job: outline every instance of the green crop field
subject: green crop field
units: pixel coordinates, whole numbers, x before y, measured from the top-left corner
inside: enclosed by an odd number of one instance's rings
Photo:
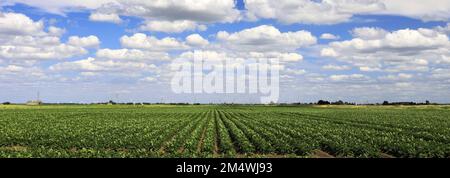
[[[397,106],[290,106],[221,106],[217,105],[183,106],[158,105],[154,106],[99,105],[85,106],[25,106],[13,105],[11,106],[0,106],[0,157],[446,157],[450,157],[450,108],[445,106],[419,106],[415,107]]]

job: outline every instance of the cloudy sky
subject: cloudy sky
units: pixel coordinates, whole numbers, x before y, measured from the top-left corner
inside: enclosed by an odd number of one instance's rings
[[[44,102],[99,102],[111,99],[123,102],[259,102],[258,95],[229,94],[225,95],[199,94],[173,94],[170,88],[171,71],[169,65],[173,60],[191,56],[194,50],[203,50],[209,54],[238,60],[253,57],[275,57],[282,60],[280,102],[309,102],[321,99],[350,101],[360,103],[390,101],[415,101],[450,102],[450,1],[446,0],[233,0],[155,0],[151,1],[133,0],[0,0],[0,101],[23,102],[35,98],[38,90]]]

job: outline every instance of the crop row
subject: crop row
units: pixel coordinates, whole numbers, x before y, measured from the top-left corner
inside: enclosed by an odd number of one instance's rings
[[[388,110],[380,108],[370,109],[343,109],[280,107],[249,107],[216,106],[204,107],[145,108],[85,108],[0,110],[0,157],[245,157],[284,156],[304,157],[315,156],[317,150],[336,157],[382,157],[386,156],[403,157],[450,157],[450,148],[449,111],[441,109],[429,110],[410,110],[404,109]]]

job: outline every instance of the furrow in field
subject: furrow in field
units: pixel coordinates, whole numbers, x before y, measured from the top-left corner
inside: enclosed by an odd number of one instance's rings
[[[205,113],[202,113],[191,119],[191,122],[187,123],[187,126],[182,129],[177,131],[177,132],[171,139],[167,141],[164,148],[168,153],[173,154],[180,154],[184,152],[185,148],[185,143],[190,142],[189,138],[192,133],[200,126],[203,121],[203,120]]]
[[[299,123],[298,119],[296,120],[291,120],[285,123],[279,123],[289,128],[303,128],[301,129],[294,129],[305,135],[309,135],[313,138],[311,140],[317,141],[317,142],[321,149],[331,153],[338,156],[367,157],[376,157],[381,148],[374,143],[372,139],[378,136],[376,132],[372,132],[361,128],[354,129],[350,129],[346,127],[337,127],[333,124],[327,123],[328,122],[311,121],[302,117]]]
[[[449,150],[446,146],[433,141],[427,141],[415,138],[413,136],[391,132],[381,131],[373,129],[356,127],[349,125],[336,124],[331,122],[318,121],[301,118],[300,121],[298,117],[294,120],[280,116],[279,119],[289,121],[285,123],[280,123],[289,127],[297,127],[305,129],[304,131],[298,130],[303,133],[309,129],[315,130],[312,134],[319,141],[321,148],[332,153],[343,156],[348,156],[353,157],[358,156],[367,157],[365,156],[373,157],[380,156],[379,151],[388,153],[397,157],[415,157],[418,151],[415,149],[421,149],[425,152],[434,157],[444,157],[445,155],[441,150]]]
[[[308,132],[311,129],[299,129],[304,131],[300,132],[292,128],[288,125],[281,124],[275,120],[269,120],[262,118],[264,117],[250,116],[248,113],[240,112],[236,114],[243,118],[251,122],[264,128],[273,133],[277,134],[278,138],[284,138],[287,142],[294,147],[294,153],[298,155],[305,155],[309,154],[312,150],[317,149],[321,149],[320,146],[319,141],[315,139],[312,133]],[[274,140],[277,141],[279,140]]]
[[[206,133],[208,126],[209,121],[210,119],[210,115],[209,110],[207,116],[206,114],[205,122],[202,126],[200,139],[199,140],[197,145],[197,149],[196,151],[197,153],[201,153],[205,138]]]
[[[185,151],[180,152],[184,154],[187,156],[192,157],[196,157],[198,153],[197,150],[198,150],[198,146],[202,140],[202,135],[208,120],[207,118],[208,116],[209,110],[208,112],[204,112],[201,117],[201,121],[188,133],[185,134],[189,137],[187,137],[184,139],[184,143],[182,147],[182,148]]]
[[[411,132],[412,133],[423,133],[429,135],[436,135],[441,139],[446,141],[444,142],[449,142],[450,139],[449,139],[444,136],[450,133],[442,129],[418,127],[414,127],[397,124],[389,123],[385,123],[381,121],[373,122],[375,121],[365,120],[360,120],[360,118],[354,118],[350,117],[346,118],[332,117],[321,115],[308,114],[304,113],[294,112],[286,112],[281,114],[298,115],[307,116],[311,118],[325,119],[343,123],[348,124],[362,125],[363,126],[383,129],[392,130],[397,130],[399,129]]]
[[[213,153],[213,157],[218,157],[219,151],[219,138],[220,136],[219,131],[219,127],[217,119],[215,112],[213,112],[211,117],[212,117],[214,124],[213,122],[214,126],[214,140]]]
[[[225,126],[218,111],[214,109],[214,117],[216,125],[216,130],[217,135],[216,140],[216,145],[217,145],[215,149],[217,154],[219,154],[219,153],[223,156],[232,156],[236,154],[236,150],[238,150],[235,144],[233,144],[233,140],[231,138],[229,131]]]
[[[218,112],[219,116],[221,120],[224,124],[228,131],[229,131],[231,139],[233,140],[233,144],[237,146],[236,147],[240,153],[248,154],[250,153],[254,153],[256,150],[254,145],[252,145],[248,138],[245,135],[235,124],[231,122],[223,112],[219,111]]]
[[[167,131],[163,128],[167,128],[173,126],[173,121],[168,122],[170,121],[163,122],[162,120],[165,118],[170,118],[174,117],[176,118],[183,117],[183,115],[177,114],[166,114],[162,115],[158,115],[158,117],[156,117],[152,118],[153,122],[145,123],[146,124],[140,123],[138,124],[142,124],[146,126],[143,132],[143,133],[136,132],[134,138],[129,140],[130,143],[126,143],[130,146],[134,144],[138,144],[140,145],[136,147],[153,147],[152,143],[155,135],[160,135],[161,133]],[[150,142],[148,141],[151,140]]]
[[[184,121],[179,124],[178,127],[173,127],[169,130],[167,130],[158,138],[161,138],[157,145],[159,145],[159,152],[163,153],[168,150],[165,149],[171,150],[169,151],[173,153],[180,147],[178,147],[174,146],[174,141],[175,143],[177,137],[180,137],[180,132],[187,132],[194,127],[194,124],[199,122],[201,120],[200,116],[202,115],[197,113],[192,115]]]
[[[227,112],[223,111],[222,111],[229,120],[240,129],[256,148],[256,153],[274,153],[275,149],[271,144],[264,139],[257,133],[246,125],[240,122],[241,119],[235,115],[233,115]]]
[[[261,135],[264,139],[271,143],[276,150],[277,153],[284,154],[293,153],[295,149],[294,146],[296,142],[293,138],[277,130],[267,127],[267,124],[264,124],[247,118],[234,112],[230,112],[230,114],[234,116],[234,118],[239,118],[240,121],[245,125],[254,130],[257,134]]]
[[[203,134],[201,144],[199,144],[199,147],[197,152],[205,157],[213,156],[215,155],[216,137],[217,133],[216,132],[215,123],[214,112],[211,110],[210,110],[207,118],[208,120],[206,127]]]
[[[318,149],[326,151],[334,155],[339,155],[343,153],[353,153],[352,150],[347,150],[352,148],[348,146],[343,139],[340,133],[330,133],[326,131],[332,131],[337,128],[329,128],[325,129],[324,125],[317,124],[313,124],[306,122],[300,122],[292,120],[288,122],[275,122],[275,120],[266,120],[261,118],[270,117],[270,114],[265,113],[264,117],[261,116],[260,121],[269,124],[276,129],[291,135],[299,141],[293,144],[296,145],[296,153],[307,154],[313,150]],[[362,152],[366,152],[372,154],[372,150],[363,150],[366,148],[371,148],[364,146],[364,143],[359,142],[361,147],[355,149],[356,154],[366,154]],[[355,137],[352,141],[359,141]],[[279,115],[278,115],[273,116],[279,118]],[[361,153],[360,148],[363,148]]]
[[[338,125],[339,126],[346,125],[344,126],[349,126],[357,128],[366,129],[370,129],[377,130],[381,132],[394,132],[399,134],[404,135],[412,136],[416,138],[421,139],[428,141],[438,141],[444,143],[450,143],[450,138],[447,139],[445,136],[441,135],[434,133],[436,134],[417,133],[413,131],[405,130],[400,128],[388,127],[373,125],[362,123],[345,121],[341,119],[335,118],[328,118],[330,117],[325,118],[318,116],[302,115],[301,114],[302,118],[306,119],[315,120],[321,122],[326,122]],[[291,115],[287,113],[284,114],[292,116],[299,116],[297,115]]]

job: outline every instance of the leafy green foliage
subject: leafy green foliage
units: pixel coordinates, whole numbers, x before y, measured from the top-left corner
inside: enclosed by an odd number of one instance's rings
[[[187,106],[126,106],[122,105],[106,106],[48,106],[28,107],[10,106],[0,108],[0,157],[270,157],[312,157],[317,149],[336,157],[382,157],[387,155],[397,157],[450,157],[450,110],[445,107],[432,106],[426,107],[395,107],[387,106],[353,107],[342,106],[336,107],[224,106],[209,106],[205,105]]]

